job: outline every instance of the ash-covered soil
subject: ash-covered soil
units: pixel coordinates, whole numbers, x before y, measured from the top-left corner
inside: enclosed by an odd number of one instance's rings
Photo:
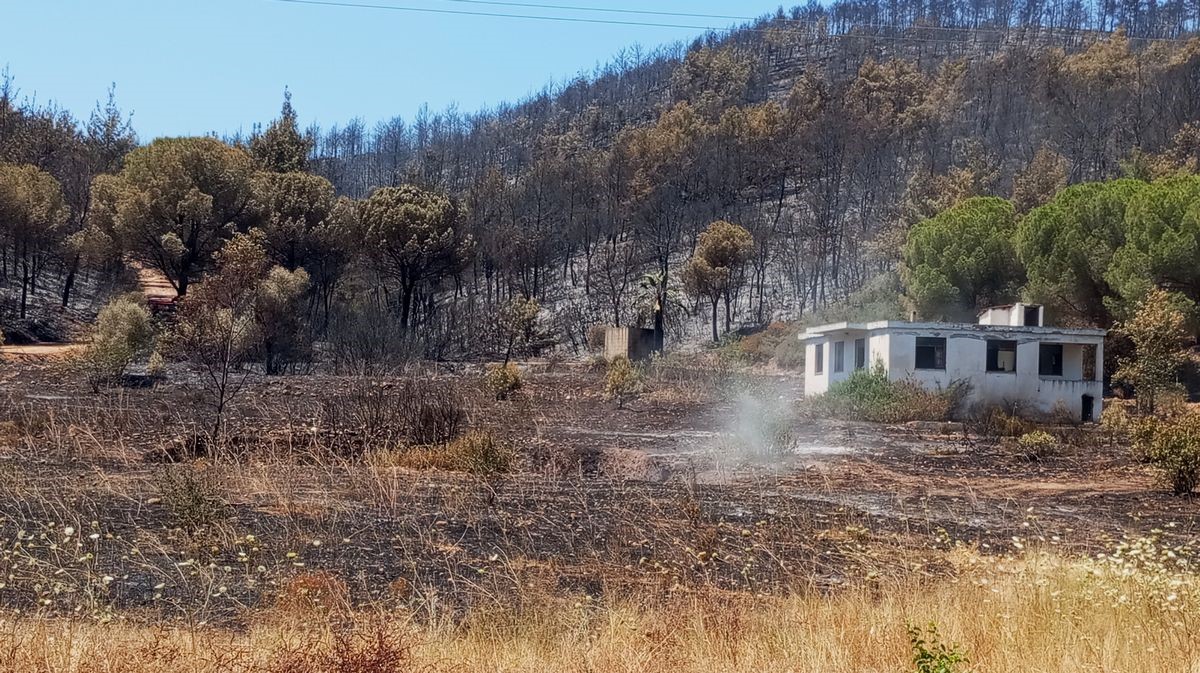
[[[149,614],[195,620],[238,620],[246,608],[270,603],[296,577],[331,576],[347,583],[354,603],[401,604],[434,613],[547,596],[645,595],[702,589],[775,593],[836,587],[847,579],[917,573],[935,578],[955,573],[949,552],[961,544],[995,555],[1039,547],[1065,554],[1101,554],[1123,538],[1156,535],[1172,546],[1195,544],[1197,500],[1174,497],[1095,429],[1070,430],[1060,451],[1039,461],[1027,461],[1005,444],[956,427],[897,427],[805,420],[795,410],[801,384],[795,376],[759,373],[658,372],[642,396],[622,410],[602,398],[601,373],[582,366],[530,366],[521,393],[500,403],[478,394],[478,370],[437,368],[421,372],[468,390],[470,426],[491,429],[519,451],[516,471],[485,476],[395,468],[360,458],[320,454],[320,405],[361,382],[335,376],[301,376],[254,380],[238,402],[234,434],[238,455],[169,465],[158,461],[163,448],[204,424],[206,416],[194,379],[176,371],[167,384],[90,394],[50,363],[25,360],[0,369],[0,602],[7,610],[99,614]]]

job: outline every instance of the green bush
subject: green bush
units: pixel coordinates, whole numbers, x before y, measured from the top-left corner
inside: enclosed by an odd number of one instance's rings
[[[637,367],[626,357],[616,357],[609,363],[605,377],[604,394],[606,399],[615,400],[619,408],[623,408],[626,403],[634,399],[645,390],[644,376],[641,370]]]
[[[1112,442],[1127,441],[1134,459],[1152,466],[1158,471],[1162,479],[1178,495],[1190,494],[1200,485],[1200,413],[1184,405],[1168,408],[1162,407],[1157,414],[1134,414],[1124,405],[1115,403],[1105,408],[1100,424]]]
[[[1135,453],[1143,455],[1160,473],[1164,481],[1169,484],[1177,495],[1190,494],[1200,483],[1200,413],[1190,411],[1166,418],[1149,418],[1136,422],[1137,427],[1132,435]]]
[[[1059,445],[1057,438],[1043,430],[1035,430],[1020,436],[1017,441],[1022,457],[1028,460],[1039,460],[1052,455]]]
[[[84,349],[69,362],[70,366],[81,375],[85,382],[97,393],[102,387],[118,383],[131,363],[148,349],[153,340],[154,332],[149,311],[140,294],[128,294],[115,299],[101,309],[90,341]]]
[[[157,477],[157,484],[162,500],[179,526],[190,532],[197,532],[211,527],[229,518],[231,512],[218,478],[210,469],[203,465],[166,467]]]
[[[851,420],[863,420],[875,422],[940,421],[955,417],[970,390],[968,383],[957,381],[945,389],[930,390],[913,380],[891,381],[882,365],[877,363],[873,368],[853,371],[846,379],[831,384],[826,393],[809,399],[810,411],[818,415]]]
[[[908,633],[913,654],[913,662],[917,673],[955,673],[960,670],[959,665],[968,663],[968,659],[965,653],[956,645],[947,645],[941,641],[936,625],[931,624],[927,629],[909,625]]]
[[[510,363],[489,368],[484,377],[484,386],[496,400],[505,400],[522,387],[522,379],[520,371],[516,364]]]
[[[147,374],[154,379],[161,379],[165,377],[167,372],[166,363],[165,359],[159,351],[155,350],[150,355],[147,366]]]

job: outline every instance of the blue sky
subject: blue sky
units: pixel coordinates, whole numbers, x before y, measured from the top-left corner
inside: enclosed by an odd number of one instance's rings
[[[22,94],[53,101],[84,118],[115,82],[119,106],[134,113],[134,124],[144,142],[157,136],[232,132],[276,117],[286,85],[305,125],[312,120],[328,126],[360,115],[369,125],[399,114],[409,120],[423,102],[438,110],[456,102],[464,112],[518,97],[608,60],[621,48],[637,43],[645,47],[689,39],[703,32],[697,29],[570,23],[290,4],[269,0],[9,0],[0,3],[0,68],[7,66]],[[678,12],[755,16],[773,12],[780,3],[756,0],[526,0],[533,3]],[[454,0],[356,0],[361,3],[500,13],[551,14],[704,26],[736,23],[730,20],[581,13],[468,4]]]

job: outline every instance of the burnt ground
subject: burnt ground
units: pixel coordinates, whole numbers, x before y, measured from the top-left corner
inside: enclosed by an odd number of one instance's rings
[[[799,382],[794,376],[677,370],[656,373],[642,397],[621,410],[601,397],[600,373],[581,366],[530,366],[523,389],[512,401],[492,402],[477,392],[478,371],[439,369],[422,373],[468,390],[471,426],[494,429],[521,453],[516,472],[486,477],[395,468],[322,452],[319,407],[357,382],[327,375],[254,380],[238,403],[236,458],[162,465],[160,450],[206,420],[193,383],[181,372],[157,388],[126,388],[92,396],[52,363],[27,359],[0,368],[0,591],[0,604],[11,610],[107,615],[116,612],[202,620],[242,620],[246,609],[276,601],[296,583],[343,585],[353,603],[401,603],[432,614],[560,596],[641,595],[697,590],[769,592],[832,588],[848,581],[916,573],[935,579],[955,572],[949,551],[962,544],[996,556],[1038,547],[1073,555],[1102,553],[1123,538],[1160,535],[1171,545],[1193,545],[1198,535],[1197,500],[1173,497],[1156,483],[1154,475],[1093,429],[1061,429],[1063,448],[1037,462],[1024,459],[1008,444],[959,429],[804,420],[795,411]]]

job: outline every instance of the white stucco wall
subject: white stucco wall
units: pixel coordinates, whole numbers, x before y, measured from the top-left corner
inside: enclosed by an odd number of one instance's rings
[[[1103,379],[1103,333],[1095,330],[1057,330],[1050,328],[947,326],[943,329],[934,324],[878,323],[807,335],[805,395],[820,394],[833,382],[845,379],[853,370],[853,339],[866,337],[868,341],[867,368],[880,359],[892,380],[912,379],[931,389],[944,389],[959,379],[971,383],[970,404],[1023,404],[1032,411],[1049,412],[1061,405],[1075,418],[1084,418],[1084,395],[1092,397],[1091,419],[1098,420],[1102,409]],[[918,337],[946,338],[946,365],[944,369],[916,369],[916,341]],[[1012,372],[987,372],[987,341],[994,339],[1017,342],[1016,370]],[[1043,342],[1063,345],[1062,376],[1043,376],[1039,374],[1040,346]],[[842,372],[834,372],[832,343],[845,340],[846,364]],[[1084,380],[1085,343],[1095,346],[1094,380]],[[818,376],[813,370],[815,347],[820,342],[825,350],[824,372]]]
[[[979,314],[978,325],[999,326],[1025,326],[1026,309],[1037,309],[1037,317],[1035,321],[1027,323],[1031,326],[1037,326],[1044,325],[1044,306],[1021,303],[1017,303],[1012,305],[989,308]]]
[[[866,350],[864,364],[864,368],[870,368],[878,358],[886,363],[889,338],[887,334],[872,334],[864,331],[854,332],[834,333],[811,339],[805,343],[805,395],[819,394],[826,392],[830,384],[847,379],[855,369],[855,340],[864,339]],[[838,372],[834,361],[837,341],[844,344],[844,365]],[[817,344],[823,345],[824,353],[823,371],[818,374],[815,370]]]

